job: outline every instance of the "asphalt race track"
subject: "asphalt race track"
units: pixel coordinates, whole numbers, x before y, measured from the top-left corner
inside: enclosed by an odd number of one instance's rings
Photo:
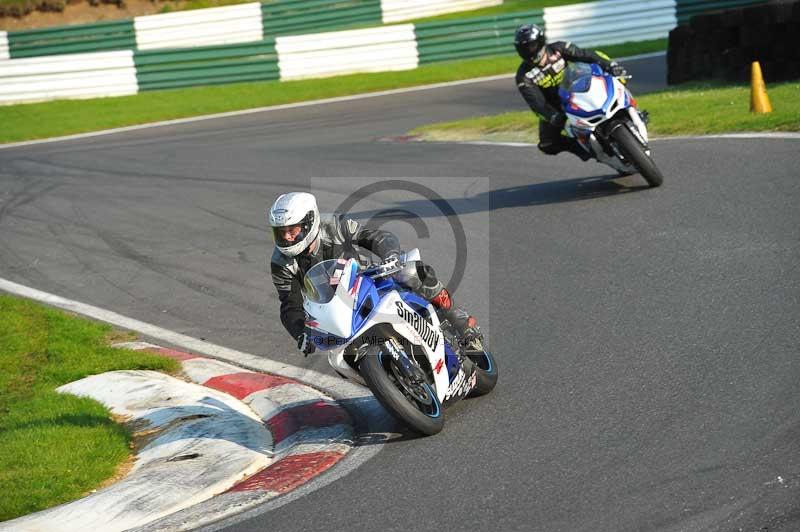
[[[653,142],[653,155],[665,174],[665,186],[649,191],[638,176],[615,180],[606,167],[569,156],[545,157],[532,148],[446,144],[376,142],[428,122],[524,108],[511,79],[492,82],[147,129],[84,139],[0,150],[0,277],[230,347],[325,371],[325,360],[299,356],[278,320],[277,301],[267,273],[271,242],[263,221],[264,208],[280,192],[304,187],[316,191],[324,210],[339,205],[356,186],[393,179],[426,184],[455,208],[466,234],[467,266],[457,295],[486,326],[500,366],[500,381],[493,395],[455,406],[441,435],[423,440],[402,432],[373,459],[343,478],[271,512],[225,525],[232,531],[522,530],[527,531],[800,531],[800,214],[799,139],[674,139]],[[458,267],[449,220],[422,198],[388,189],[353,208],[363,217],[383,209],[413,214],[429,231],[418,243],[424,256],[447,276]],[[638,65],[655,72],[641,88],[659,86],[664,58]],[[413,225],[399,220],[391,226],[407,234]]]

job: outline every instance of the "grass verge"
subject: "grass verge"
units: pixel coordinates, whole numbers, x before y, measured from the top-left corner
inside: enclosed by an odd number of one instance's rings
[[[40,103],[0,106],[0,143],[37,139],[195,116],[333,97],[501,74],[510,74],[518,68],[519,60],[514,54],[425,65],[414,70],[341,76],[324,79],[283,82],[258,82],[147,92],[132,96],[83,100],[60,100]],[[604,51],[615,57],[666,49],[666,39],[603,47]]]
[[[81,497],[113,476],[130,454],[130,435],[123,426],[114,422],[103,405],[93,400],[55,392],[56,387],[94,374],[123,369],[149,369],[175,372],[179,364],[172,359],[109,347],[108,342],[114,334],[110,326],[89,321],[25,300],[0,294],[0,494],[0,522]]]
[[[648,129],[651,136],[696,135],[748,131],[800,131],[800,102],[796,97],[800,88],[799,81],[771,85],[768,90],[775,111],[769,114],[754,114],[749,112],[750,90],[748,86],[692,85],[642,96],[637,99],[639,107],[649,111],[651,119]],[[506,142],[537,142],[538,132],[538,119],[528,111],[427,125],[413,130],[409,134],[421,136],[424,140],[439,141],[470,141],[474,140]]]

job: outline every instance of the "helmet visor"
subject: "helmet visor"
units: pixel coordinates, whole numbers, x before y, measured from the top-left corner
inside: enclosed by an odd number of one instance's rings
[[[291,225],[278,227],[273,227],[273,235],[275,243],[280,247],[289,247],[303,240],[306,235],[306,231],[305,224],[300,223]]]
[[[537,41],[532,41],[527,44],[527,48],[528,56],[531,60],[535,62],[539,62],[542,58],[544,51],[544,47]]]

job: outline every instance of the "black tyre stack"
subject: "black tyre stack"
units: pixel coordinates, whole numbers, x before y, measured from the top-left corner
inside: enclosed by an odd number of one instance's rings
[[[680,0],[678,6],[678,19],[687,21],[670,31],[668,54],[668,84],[675,84],[703,80],[721,80],[735,82],[749,82],[751,61],[759,61],[766,81],[770,82],[800,79],[800,0],[773,0],[769,2],[699,14],[681,13],[681,3],[685,6],[691,4],[685,0]]]

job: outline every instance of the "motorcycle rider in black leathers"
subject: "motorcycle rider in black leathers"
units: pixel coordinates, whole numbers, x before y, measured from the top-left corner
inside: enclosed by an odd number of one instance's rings
[[[539,117],[539,141],[538,148],[547,155],[554,155],[564,151],[569,151],[584,160],[590,159],[591,155],[582,148],[575,139],[562,135],[562,131],[566,122],[566,116],[563,110],[558,92],[568,62],[597,63],[605,70],[615,76],[624,76],[627,72],[622,66],[595,52],[580,48],[569,42],[559,41],[547,44],[543,30],[534,24],[520,26],[515,33],[514,44],[518,53],[523,60],[516,74],[516,83],[521,94],[530,107]]]
[[[386,266],[396,262],[401,251],[397,237],[388,231],[363,227],[359,223],[340,214],[320,215],[314,195],[302,192],[293,192],[279,196],[268,212],[268,221],[272,229],[275,240],[275,247],[271,260],[271,276],[279,297],[281,321],[291,336],[297,340],[298,348],[306,355],[313,353],[316,349],[305,328],[306,317],[301,290],[305,274],[311,267],[324,260],[343,258],[361,260],[356,246],[370,251],[381,258]],[[394,275],[395,280],[433,304],[443,318],[447,319],[458,331],[465,342],[480,335],[475,319],[453,303],[451,295],[438,279],[433,268],[421,261],[409,263],[399,272]]]

